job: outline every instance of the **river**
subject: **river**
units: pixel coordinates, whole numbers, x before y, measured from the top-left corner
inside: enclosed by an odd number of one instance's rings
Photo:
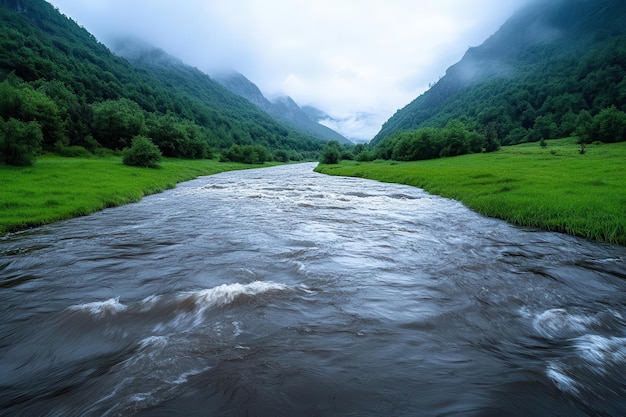
[[[420,189],[353,178],[329,177],[312,172],[312,163],[224,173],[191,181],[136,203],[0,238],[0,416],[553,416],[626,416],[626,248],[600,244],[564,235],[520,228],[475,214],[457,202],[430,195]]]

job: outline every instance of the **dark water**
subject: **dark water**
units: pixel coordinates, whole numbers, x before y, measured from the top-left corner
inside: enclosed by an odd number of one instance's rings
[[[457,202],[434,197],[410,187],[317,175],[310,164],[222,174],[196,180],[141,202],[0,239],[0,414],[17,416],[626,416],[626,248],[597,244],[566,236],[520,229],[472,213]]]

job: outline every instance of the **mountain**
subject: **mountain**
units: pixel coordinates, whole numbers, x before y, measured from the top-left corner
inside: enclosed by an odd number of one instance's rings
[[[232,92],[245,98],[281,122],[294,129],[314,136],[326,140],[335,140],[341,143],[352,144],[352,142],[337,132],[325,126],[318,123],[318,121],[310,117],[309,114],[289,97],[279,97],[271,101],[266,98],[257,86],[243,75],[237,72],[233,72],[228,74],[221,74],[213,77],[219,82]]]
[[[312,120],[319,123],[320,121],[332,119],[332,117],[328,115],[328,114],[321,110],[312,106],[303,106],[302,111]]]
[[[460,62],[450,67],[437,83],[387,121],[371,143],[376,144],[397,132],[426,127],[444,127],[450,120],[459,119],[470,128],[482,131],[487,126],[494,127],[502,145],[570,135],[575,131],[578,118],[588,112],[593,115],[613,105],[622,110],[626,110],[626,4],[623,0],[553,0],[532,4],[518,11],[493,35],[480,46],[469,49]]]
[[[0,0],[0,122],[14,119],[23,124],[38,123],[43,137],[43,147],[50,150],[71,146],[81,146],[93,151],[100,148],[120,149],[127,146],[136,134],[149,135],[167,156],[202,157],[209,151],[224,151],[234,145],[259,145],[291,159],[315,158],[325,143],[310,134],[305,134],[279,122],[246,100],[228,90],[207,75],[157,50],[135,56],[133,63],[114,54],[87,31],[43,0]]]

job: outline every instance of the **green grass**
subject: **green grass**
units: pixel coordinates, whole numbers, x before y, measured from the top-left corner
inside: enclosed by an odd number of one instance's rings
[[[547,141],[549,146],[542,148],[536,143],[505,147],[496,153],[467,155],[458,157],[405,163],[385,161],[377,161],[370,163],[344,162],[338,165],[320,165],[316,170],[325,174],[362,177],[387,182],[400,183],[420,187],[431,193],[458,200],[481,214],[506,220],[515,224],[571,234],[593,240],[626,245],[626,143],[589,145],[584,155],[579,154],[579,147],[573,138]]]
[[[221,163],[214,160],[188,160],[166,159],[162,161],[158,169],[131,167],[123,165],[120,157],[92,158],[68,158],[56,156],[41,156],[32,167],[15,167],[0,165],[0,235],[91,213],[106,208],[139,201],[143,196],[160,192],[172,188],[179,182],[190,180],[199,176],[238,169],[253,168],[258,166],[233,163]]]

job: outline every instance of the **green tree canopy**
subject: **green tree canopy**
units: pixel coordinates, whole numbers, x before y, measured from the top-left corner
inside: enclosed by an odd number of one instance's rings
[[[319,158],[319,162],[323,164],[337,164],[341,159],[341,152],[340,145],[338,141],[332,140],[327,143],[323,149]]]
[[[93,111],[93,115],[92,130],[95,138],[104,146],[113,149],[121,149],[129,145],[132,138],[144,133],[145,125],[144,113],[137,103],[131,100],[124,98],[114,100],[109,100],[92,105]]]
[[[158,164],[161,159],[161,153],[158,147],[153,143],[151,139],[145,136],[137,136],[132,139],[132,144],[129,148],[125,148],[123,152],[123,162],[125,165],[142,167],[154,168],[158,167]]]
[[[35,156],[41,149],[41,144],[43,140],[43,136],[40,125],[35,121],[25,122],[12,118],[6,121],[0,118],[0,158],[6,165],[28,166],[33,164]]]
[[[593,119],[590,132],[593,140],[610,143],[613,142],[618,142],[626,140],[626,113],[618,110],[614,105],[599,112]]]

